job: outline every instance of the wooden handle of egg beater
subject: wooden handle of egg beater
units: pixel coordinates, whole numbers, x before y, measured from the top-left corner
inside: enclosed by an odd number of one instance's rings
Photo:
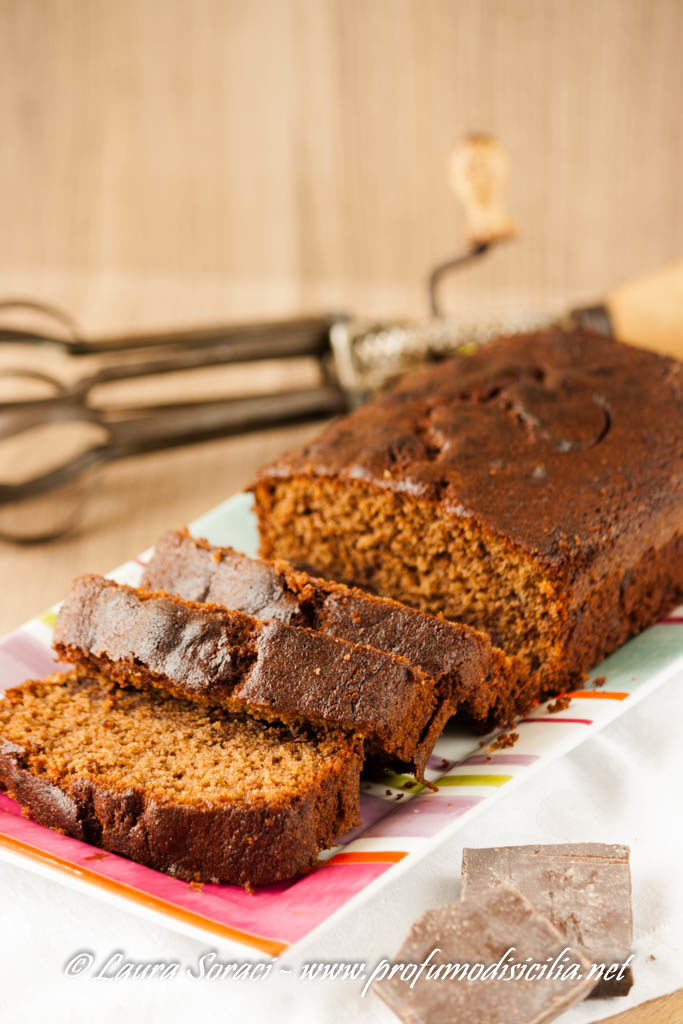
[[[602,320],[599,329],[607,329],[616,337],[631,344],[665,353],[683,360],[683,260],[649,273],[611,289],[600,304],[574,314],[575,319],[592,325]],[[482,252],[493,244],[516,235],[516,227],[506,209],[506,192],[509,170],[507,155],[498,142],[489,136],[472,135],[459,142],[452,152],[450,166],[451,186],[462,203],[466,217],[466,237],[473,249]]]
[[[683,359],[683,260],[649,273],[611,289],[604,298],[592,306],[571,312],[576,321],[610,333],[621,340]],[[465,235],[470,248],[470,256],[465,255],[443,264],[433,272],[430,286],[433,312],[437,314],[436,283],[445,272],[488,250],[492,245],[515,236],[517,229],[507,210],[506,192],[509,175],[509,162],[505,151],[495,138],[477,133],[464,138],[455,145],[450,158],[450,183],[464,210],[466,221]]]
[[[508,175],[508,159],[502,147],[491,136],[471,135],[457,143],[451,154],[449,166],[450,185],[463,206],[466,220],[465,230],[466,250],[436,265],[428,277],[428,289],[431,315],[435,318],[443,318],[445,314],[438,296],[439,283],[445,275],[478,259],[494,245],[516,234],[516,226],[506,211],[505,198]]]
[[[467,136],[456,144],[451,154],[449,167],[451,187],[463,206],[466,219],[465,235],[468,243],[473,247],[480,248],[513,237],[517,231],[516,225],[507,212],[506,195],[509,173],[509,161],[505,151],[497,140],[487,135],[477,134]]]

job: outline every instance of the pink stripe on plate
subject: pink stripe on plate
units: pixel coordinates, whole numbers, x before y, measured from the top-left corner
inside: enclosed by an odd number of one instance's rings
[[[484,765],[489,764],[512,765],[528,766],[539,760],[539,755],[528,755],[524,754],[504,753],[499,754],[493,753],[488,755],[482,754],[472,755],[462,762],[460,762],[460,766],[471,765]]]
[[[389,798],[383,798],[370,793],[360,792],[360,809],[361,825],[349,831],[335,841],[337,845],[345,845],[364,835],[367,828],[373,825],[378,821],[395,810],[397,806],[396,802]]]
[[[334,859],[323,866],[293,881],[259,889],[249,895],[240,887],[228,885],[205,885],[201,895],[207,895],[211,900],[211,918],[231,927],[282,940],[291,943],[303,937],[377,877],[394,865],[384,862],[335,864]],[[152,871],[154,876],[165,880],[165,875]],[[200,907],[195,907],[196,912],[204,912]]]
[[[660,619],[657,624],[683,624],[683,616],[671,616]]]
[[[383,818],[363,833],[363,838],[399,836],[410,837],[432,837],[453,821],[486,798],[479,796],[453,796],[452,791],[436,793],[427,792],[411,799],[409,803],[399,809],[395,807],[393,813]]]
[[[19,803],[18,803],[4,794],[0,793],[0,812],[2,812],[13,815],[17,817],[22,817],[22,809]]]
[[[0,642],[0,689],[6,689],[33,678],[40,678],[51,673],[68,670],[70,666],[58,662],[49,648],[25,632],[16,631]]]
[[[555,723],[553,722],[564,723],[583,724],[588,725],[593,724],[593,720],[587,719],[571,718],[556,716],[551,716],[549,717],[532,717],[521,719],[518,724],[527,723]]]
[[[203,917],[218,924],[257,936],[291,943],[304,936],[378,876],[391,867],[392,863],[330,863],[292,881],[258,889],[252,894],[237,886],[205,884],[200,891],[186,883],[112,853],[105,852],[81,841],[60,834],[21,816],[19,805],[6,796],[0,794],[0,833],[20,841],[42,852],[68,862],[75,874],[84,869]]]

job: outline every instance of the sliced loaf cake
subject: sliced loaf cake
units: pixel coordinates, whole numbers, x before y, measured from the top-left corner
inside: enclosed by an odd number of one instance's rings
[[[365,738],[369,752],[382,754],[414,769],[419,776],[453,706],[440,692],[437,683],[406,659],[272,619],[264,621],[216,605],[198,604],[161,592],[148,593],[94,575],[77,578],[58,615],[53,638],[57,655],[88,673],[100,673],[124,684],[160,687],[174,694],[220,705],[232,711],[253,713],[269,720],[312,723],[347,730]]]
[[[273,618],[407,658],[437,682],[442,699],[478,723],[504,724],[528,709],[535,698],[535,689],[521,661],[494,647],[488,636],[468,626],[425,613],[394,600],[374,596],[363,590],[297,572],[285,563],[274,563],[249,557],[228,547],[218,547],[191,536],[186,529],[166,532],[158,542],[143,575],[142,588],[152,591],[164,590],[190,601],[216,603],[263,619]]]

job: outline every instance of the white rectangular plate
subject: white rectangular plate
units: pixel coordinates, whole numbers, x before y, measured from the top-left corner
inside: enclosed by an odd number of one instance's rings
[[[165,923],[168,927],[233,948],[257,950],[272,957],[279,955],[335,916],[373,899],[388,879],[408,870],[433,847],[455,833],[467,821],[620,714],[662,683],[683,671],[683,607],[627,644],[592,672],[592,680],[605,676],[605,684],[572,693],[570,705],[554,715],[544,703],[514,727],[519,736],[512,748],[489,749],[491,737],[485,742],[451,725],[438,742],[426,774],[437,790],[428,790],[407,777],[386,772],[380,777],[363,779],[361,797],[362,825],[340,839],[334,849],[322,855],[318,867],[302,877],[250,893],[233,886],[191,885],[43,827],[24,817],[16,802],[0,794],[0,855]],[[56,670],[50,642],[56,608],[29,622],[0,642],[0,690]],[[249,554],[256,554],[257,534],[249,495],[239,494],[195,522],[191,530],[217,544],[230,545]],[[116,580],[136,585],[148,552],[111,573]]]

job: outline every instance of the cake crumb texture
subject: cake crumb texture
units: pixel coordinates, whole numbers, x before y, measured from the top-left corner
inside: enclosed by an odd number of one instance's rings
[[[313,865],[319,851],[329,846],[338,835],[359,822],[359,779],[361,760],[359,743],[340,733],[267,723],[152,690],[122,689],[103,677],[81,677],[74,672],[24,684],[7,692],[0,704],[0,784],[40,823],[186,880],[261,885],[287,878]]]

